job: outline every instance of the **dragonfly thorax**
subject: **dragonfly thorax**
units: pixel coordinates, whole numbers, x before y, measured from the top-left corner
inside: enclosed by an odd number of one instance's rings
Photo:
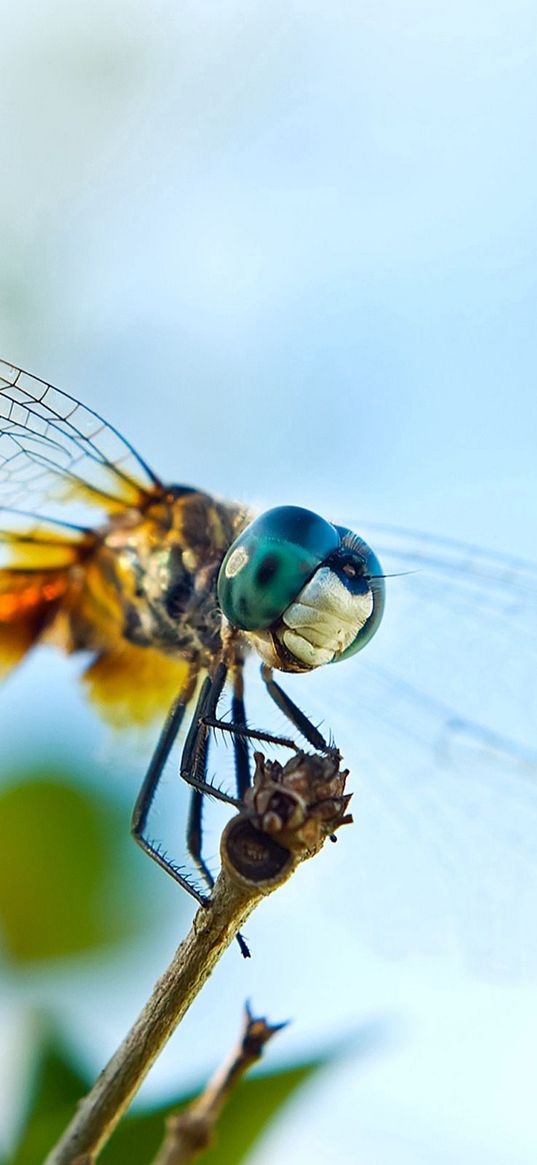
[[[241,510],[193,490],[175,490],[144,513],[133,511],[113,520],[104,535],[96,556],[95,564],[113,591],[114,601],[119,607],[123,638],[138,646],[151,647],[204,663],[220,652],[222,619],[216,593],[216,581],[222,560],[241,523]],[[85,585],[91,587],[92,577],[88,572]]]

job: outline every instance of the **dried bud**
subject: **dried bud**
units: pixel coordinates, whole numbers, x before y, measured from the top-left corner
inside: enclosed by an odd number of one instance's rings
[[[308,754],[298,751],[284,767],[276,761],[267,760],[261,752],[254,753],[256,765],[252,786],[247,790],[241,810],[226,826],[221,843],[222,863],[231,877],[246,885],[269,889],[289,876],[298,863],[318,851],[326,839],[342,825],[353,820],[346,812],[351,797],[344,791],[348,770],[340,770],[340,755],[335,749],[326,754]]]

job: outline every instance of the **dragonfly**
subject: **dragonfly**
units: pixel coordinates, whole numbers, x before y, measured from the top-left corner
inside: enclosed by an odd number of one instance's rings
[[[82,680],[102,715],[115,726],[150,723],[159,715],[165,722],[134,809],[133,834],[143,849],[198,901],[205,903],[214,879],[203,854],[202,807],[206,794],[237,807],[250,784],[250,742],[273,737],[250,725],[260,721],[252,665],[260,657],[263,686],[278,714],[317,752],[332,748],[332,737],[322,732],[329,711],[330,729],[353,771],[365,774],[359,787],[360,861],[352,847],[344,847],[342,877],[352,896],[354,923],[374,946],[395,951],[449,944],[456,927],[478,961],[485,944],[487,964],[525,946],[527,958],[537,964],[527,920],[537,887],[535,648],[537,641],[537,568],[531,563],[447,539],[372,523],[325,519],[300,507],[278,507],[256,517],[246,506],[217,499],[195,488],[164,483],[123,435],[76,398],[9,364],[0,364],[0,543],[5,554],[0,571],[0,665],[6,673],[41,642],[88,659]],[[147,833],[149,814],[164,769],[188,713],[190,720],[179,767],[191,790],[186,844],[205,889],[200,890]],[[208,734],[219,726],[232,733],[235,797],[207,780]],[[219,718],[220,700],[231,692],[230,720]],[[384,612],[384,574],[396,574]],[[285,689],[274,679],[274,671],[286,673]],[[308,716],[301,710],[307,683]]]
[[[196,702],[180,765],[180,776],[193,788],[187,830],[187,848],[209,892],[215,882],[202,854],[202,810],[204,794],[239,807],[252,782],[248,741],[283,741],[247,725],[243,673],[246,656],[255,651],[262,661],[261,674],[271,699],[311,747],[327,755],[335,749],[274,679],[274,671],[301,673],[349,658],[368,643],[380,624],[384,606],[384,577],[377,558],[362,537],[300,506],[279,506],[255,517],[239,504],[221,501],[191,486],[164,483],[116,428],[68,394],[18,368],[0,362],[0,489],[4,561],[0,574],[0,662],[7,671],[39,643],[51,641],[69,653],[91,653],[85,679],[92,697],[117,719],[127,710],[139,722],[169,704],[168,714],[133,812],[132,832],[140,847],[203,906],[209,899],[147,833],[148,816],[168,758],[190,704]],[[218,728],[234,734],[236,796],[226,793],[208,781],[208,732]],[[227,683],[232,687],[232,723],[218,718],[220,699]],[[68,505],[88,510],[90,521],[67,519]]]

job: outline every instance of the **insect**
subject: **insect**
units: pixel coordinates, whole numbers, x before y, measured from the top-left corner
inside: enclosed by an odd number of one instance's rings
[[[193,709],[180,767],[194,777],[187,836],[194,860],[208,891],[212,878],[202,853],[202,806],[207,757],[195,724],[217,721],[219,688],[230,689],[237,802],[249,782],[248,743],[240,728],[262,720],[248,672],[256,654],[262,654],[264,680],[279,709],[316,751],[327,745],[317,725],[327,721],[358,782],[359,861],[354,846],[344,846],[337,868],[357,933],[377,951],[451,950],[454,935],[475,964],[525,967],[536,961],[529,916],[537,893],[536,722],[537,567],[529,562],[444,539],[392,528],[348,522],[364,533],[389,573],[415,572],[392,583],[383,627],[357,665],[325,666],[331,645],[300,639],[300,628],[269,620],[286,610],[285,570],[277,584],[270,558],[256,584],[254,563],[273,534],[296,593],[326,569],[325,557],[344,552],[342,529],[310,514],[309,576],[296,578],[297,515],[285,510],[263,516],[256,527],[247,509],[186,487],[167,488],[120,433],[72,397],[9,365],[0,365],[0,545],[5,555],[0,574],[0,666],[7,672],[36,644],[49,641],[89,659],[83,681],[102,713],[115,725],[145,723],[170,711],[135,808],[134,833],[151,855],[197,898],[205,898],[145,835],[152,797],[185,715]],[[337,647],[342,659],[363,645],[382,617],[383,572],[364,543],[349,536],[370,577],[356,573],[358,619]],[[305,693],[312,724],[273,678],[282,663],[290,668],[285,687]],[[319,903],[320,887],[304,883],[305,911],[312,916]],[[238,608],[245,598],[264,612],[257,630]],[[354,564],[350,559],[340,581],[345,591],[352,592]]]
[[[148,814],[167,759],[188,708],[196,702],[180,765],[181,776],[193,787],[187,833],[187,846],[208,890],[214,881],[202,854],[202,802],[205,793],[239,806],[251,781],[248,739],[271,739],[267,734],[247,728],[243,678],[245,657],[255,650],[262,659],[262,674],[269,696],[313,748],[327,754],[331,746],[274,679],[274,669],[297,674],[349,658],[369,641],[381,621],[384,604],[384,578],[377,557],[362,538],[304,508],[283,505],[256,518],[236,504],[221,501],[189,486],[164,484],[119,432],[74,398],[19,369],[0,364],[0,485],[3,521],[0,536],[7,559],[0,573],[0,659],[5,669],[14,666],[37,642],[53,642],[68,652],[90,652],[85,679],[91,695],[114,720],[142,720],[168,704],[168,715],[134,810],[133,833],[140,846],[202,905],[209,900],[147,834]],[[207,776],[208,731],[217,727],[233,731],[237,796],[230,796],[209,784]],[[226,683],[232,688],[232,724],[218,719],[219,702]],[[66,520],[67,505],[90,514],[93,521]]]

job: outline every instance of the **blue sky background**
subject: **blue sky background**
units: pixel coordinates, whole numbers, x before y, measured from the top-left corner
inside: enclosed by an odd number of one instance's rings
[[[239,3],[40,3],[23,2],[2,16],[0,240],[0,319],[3,355],[78,395],[121,427],[161,474],[255,504],[301,503],[350,522],[391,522],[537,559],[536,408],[535,370],[537,17],[531,3]],[[390,1039],[374,1061],[342,1073],[318,1099],[310,1093],[255,1164],[281,1159],[440,1165],[524,1165],[534,1161],[535,989],[534,912],[533,781],[475,750],[462,758],[448,786],[425,786],[442,716],[425,702],[403,706],[356,660],[344,676],[313,676],[308,690],[366,774],[359,830],[274,900],[251,926],[258,956],[248,976],[232,954],[148,1087],[157,1092],[174,1085],[183,1041],[199,1041],[199,1070],[211,1067],[213,1049],[198,1035],[219,1013],[224,1047],[245,994],[270,1014],[296,1017],[285,1050],[291,1054],[373,1017],[389,1017]],[[392,595],[382,639],[370,648],[373,668],[396,668],[432,700],[443,701],[503,734],[534,746],[534,596],[498,603],[513,581],[508,572],[489,602],[490,566],[461,622],[450,581],[417,577]],[[31,698],[35,739],[43,749],[68,747],[72,732],[105,769],[118,753],[72,685],[74,667],[45,653],[16,675],[2,696],[4,760],[25,754],[18,725]],[[118,1003],[106,972],[91,978],[105,1017],[95,1024],[95,997],[84,983],[39,986],[76,1018],[84,1052],[96,1068],[125,1029],[176,938],[171,897],[169,931]],[[296,952],[296,913],[307,900],[315,922]],[[319,1017],[319,980],[332,988]],[[317,972],[306,989],[302,973],[309,960]],[[144,743],[131,764],[142,772]]]

